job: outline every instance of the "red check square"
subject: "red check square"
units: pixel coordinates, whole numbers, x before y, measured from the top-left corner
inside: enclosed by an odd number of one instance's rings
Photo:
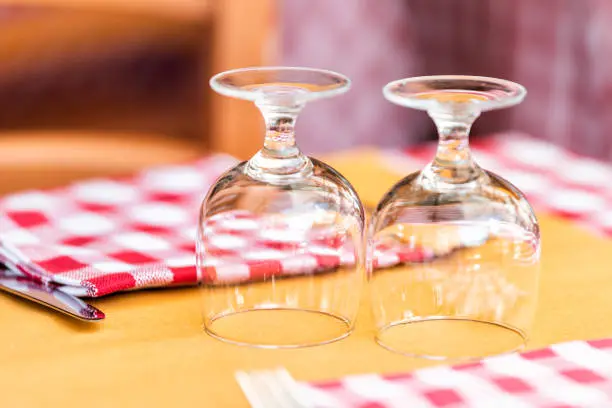
[[[140,252],[126,250],[121,252],[113,253],[107,255],[112,258],[117,259],[123,262],[134,265],[140,265],[159,261],[159,259],[150,256]]]
[[[195,266],[186,266],[182,267],[170,267],[174,277],[173,283],[180,285],[181,284],[192,284],[197,282],[197,271]]]
[[[546,349],[530,351],[526,352],[522,354],[522,357],[529,360],[536,360],[557,357],[556,353],[551,349],[547,348]]]
[[[463,402],[463,400],[457,392],[452,389],[440,389],[431,391],[424,393],[424,396],[436,407],[449,407]]]
[[[45,260],[38,263],[39,267],[40,267],[51,273],[63,273],[76,270],[87,267],[88,265],[75,260],[71,257],[67,256],[59,256]]]
[[[49,219],[41,212],[37,211],[11,211],[6,214],[11,220],[21,227],[25,228],[29,228],[49,223]]]
[[[533,387],[523,380],[519,378],[511,377],[498,377],[491,380],[499,387],[506,392],[513,394],[530,392],[534,390]]]
[[[136,284],[134,276],[129,273],[113,273],[87,279],[84,283],[88,285],[96,290],[95,296],[103,296],[103,295],[134,288]]]
[[[60,242],[64,245],[71,246],[83,246],[88,245],[94,242],[100,238],[96,237],[76,236],[74,237],[70,237],[63,240]]]
[[[605,381],[605,378],[590,370],[586,369],[573,369],[569,370],[561,371],[561,374],[570,379],[576,382],[583,384],[587,384]]]

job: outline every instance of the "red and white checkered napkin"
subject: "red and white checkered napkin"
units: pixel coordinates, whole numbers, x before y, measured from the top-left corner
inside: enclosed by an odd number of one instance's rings
[[[592,341],[577,341],[559,344],[540,350],[488,358],[479,362],[451,367],[439,366],[417,370],[411,373],[390,375],[375,374],[350,376],[338,381],[320,383],[302,384],[304,395],[318,408],[372,408],[419,407],[423,408],[488,407],[506,407],[510,408],[532,407],[561,408],[612,407],[612,338]]]
[[[217,177],[236,162],[232,157],[216,155],[188,165],[160,167],[148,170],[131,179],[100,179],[77,183],[57,190],[25,192],[8,196],[0,200],[0,261],[33,278],[61,285],[64,291],[79,296],[97,297],[120,291],[152,287],[193,284],[198,280],[195,265],[195,238],[197,226],[198,209],[205,193]],[[319,235],[307,240],[295,236],[298,231],[264,223],[263,219],[242,210],[216,214],[206,225],[212,230],[208,244],[209,256],[205,259],[202,279],[212,283],[258,280],[272,276],[323,272],[354,263],[354,250],[337,236]],[[401,249],[380,247],[376,252],[375,266],[391,266],[401,262],[421,262],[441,253],[418,248]]]
[[[27,275],[63,285],[65,291],[78,296],[100,296],[118,291],[158,286],[196,283],[194,242],[199,205],[209,187],[221,173],[237,162],[234,158],[223,155],[212,155],[193,164],[152,168],[130,179],[95,179],[48,191],[31,191],[10,195],[0,200],[0,260],[17,267]]]
[[[527,197],[537,211],[546,211],[575,221],[598,233],[608,236],[612,235],[612,165],[574,154],[562,148],[517,132],[504,132],[471,142],[474,157],[480,166],[501,176],[516,185]],[[431,143],[408,149],[403,152],[387,151],[385,163],[393,171],[404,174],[420,169],[432,159],[437,145]]]
[[[49,191],[31,191],[8,196],[0,200],[0,261],[19,269],[28,276],[62,285],[64,291],[79,296],[97,297],[124,290],[195,283],[198,279],[195,267],[195,238],[198,208],[208,188],[221,173],[236,163],[235,159],[222,155],[214,155],[193,164],[152,168],[131,179],[102,179],[92,180]],[[564,210],[560,213],[572,215],[584,222],[591,221],[612,231],[612,210],[607,212],[607,186],[598,184],[612,172],[609,166],[573,156],[554,147],[512,134],[498,136],[476,146],[478,159],[484,166],[500,173],[525,190],[535,204]],[[296,238],[272,232],[253,214],[234,212],[223,214],[210,226],[214,229],[210,249],[216,252],[205,266],[202,278],[212,282],[259,279],[270,276],[321,272],[354,262],[353,248],[339,244],[335,236],[317,237],[304,247],[301,237],[299,252],[293,244]],[[405,262],[421,262],[444,254],[433,248],[416,248],[378,247],[374,253],[374,266],[386,267]],[[410,165],[420,160],[419,167],[432,158],[432,145],[412,150]],[[467,231],[458,242],[458,246],[470,245],[483,238],[479,231]],[[563,162],[567,172],[553,170],[557,162]],[[397,167],[398,160],[386,160]],[[406,156],[402,154],[401,164],[406,164]]]

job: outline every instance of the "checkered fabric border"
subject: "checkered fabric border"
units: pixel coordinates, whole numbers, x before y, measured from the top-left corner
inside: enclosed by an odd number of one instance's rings
[[[388,375],[372,374],[351,376],[335,381],[321,383],[301,384],[304,397],[309,399],[314,408],[373,408],[418,407],[422,408],[461,407],[505,407],[512,408],[533,407],[562,408],[607,407],[612,405],[612,338],[593,341],[578,341],[558,344],[541,350],[491,357],[475,363],[453,366],[438,366],[417,370],[411,373]]]

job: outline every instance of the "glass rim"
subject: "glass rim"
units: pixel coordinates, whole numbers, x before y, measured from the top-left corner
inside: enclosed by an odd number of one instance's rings
[[[286,82],[285,94],[288,88],[293,87],[296,91],[294,95],[301,102],[337,96],[346,92],[351,88],[351,81],[346,75],[330,70],[318,68],[294,66],[255,66],[228,70],[215,74],[209,81],[210,87],[216,92],[222,95],[245,100],[256,101],[264,94],[261,87],[257,89],[256,85],[274,85],[275,81],[246,81],[245,85],[235,85],[223,82],[229,78],[252,75],[256,73],[273,75],[292,74],[299,78],[300,74],[304,76],[304,81],[290,81]],[[317,83],[313,78],[323,81],[327,80],[328,83]],[[311,79],[305,78],[310,75]]]
[[[454,81],[463,82],[467,84],[471,82],[479,82],[485,85],[502,87],[505,94],[498,98],[494,99],[471,101],[471,105],[481,112],[486,111],[510,107],[521,103],[527,95],[527,91],[524,86],[515,82],[494,77],[463,75],[429,75],[404,78],[392,81],[383,87],[383,95],[389,101],[400,106],[421,110],[434,111],[439,109],[447,105],[456,104],[456,102],[441,102],[433,99],[417,98],[418,92],[401,91],[397,88],[402,88],[407,85],[421,83],[432,83],[436,81]],[[467,86],[463,88],[457,86],[446,90],[463,91],[467,91],[471,90]]]
[[[303,307],[297,307],[277,306],[275,307],[255,307],[224,313],[219,313],[207,319],[204,319],[204,331],[212,337],[223,342],[240,346],[245,346],[264,349],[294,349],[318,346],[329,344],[342,340],[350,336],[354,331],[356,318],[350,318],[339,313]],[[329,335],[315,340],[309,340],[305,339],[297,341],[279,342],[264,342],[248,338],[230,330],[219,330],[214,324],[220,321],[233,318],[237,316],[248,316],[252,317],[254,312],[263,312],[275,312],[306,313],[324,318],[328,321],[333,321],[341,324],[341,329],[337,330]]]
[[[382,347],[397,354],[409,356],[415,358],[421,358],[430,360],[445,361],[455,364],[481,360],[484,358],[509,354],[522,351],[526,348],[529,341],[529,337],[525,330],[510,324],[495,320],[483,319],[467,316],[439,315],[405,319],[389,322],[375,329],[375,341]],[[409,348],[399,347],[384,339],[383,336],[386,332],[412,328],[416,325],[423,323],[430,323],[433,322],[442,322],[446,324],[453,322],[462,322],[474,325],[487,325],[498,330],[503,330],[505,336],[512,334],[516,341],[512,346],[504,348],[492,353],[468,353],[452,356],[443,352],[427,352],[412,350]]]

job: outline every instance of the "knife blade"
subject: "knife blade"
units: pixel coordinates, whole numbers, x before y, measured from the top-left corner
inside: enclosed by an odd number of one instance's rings
[[[0,289],[12,294],[29,300],[82,321],[93,322],[102,320],[106,317],[103,312],[73,295],[63,292],[60,287],[49,285],[35,281],[27,277],[14,274],[4,265],[0,264]]]

